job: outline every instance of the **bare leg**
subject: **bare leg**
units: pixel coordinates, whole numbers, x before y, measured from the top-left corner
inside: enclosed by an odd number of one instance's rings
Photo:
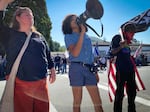
[[[72,87],[73,97],[73,112],[80,112],[80,107],[82,99],[82,87],[78,86],[80,87]]]
[[[94,105],[95,112],[103,112],[102,103],[101,99],[98,88],[97,86],[86,86],[87,89],[89,93],[91,98]]]

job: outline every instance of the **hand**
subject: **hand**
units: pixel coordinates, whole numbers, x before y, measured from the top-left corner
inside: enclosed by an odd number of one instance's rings
[[[126,46],[127,42],[126,40],[122,41],[119,43],[122,49],[123,48]]]
[[[96,77],[97,83],[99,83],[100,79],[99,78],[98,71],[95,75]]]
[[[7,4],[9,4],[15,0],[0,0],[1,1]]]
[[[84,34],[86,31],[86,27],[82,24],[80,26],[81,30],[82,31],[80,32]]]
[[[56,79],[56,76],[55,69],[53,68],[50,70],[51,72],[49,79],[50,83],[54,83]]]
[[[3,9],[7,8],[8,4],[9,4],[15,0],[0,0],[0,10],[5,10]]]

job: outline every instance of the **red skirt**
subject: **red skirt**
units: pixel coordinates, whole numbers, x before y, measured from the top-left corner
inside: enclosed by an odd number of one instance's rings
[[[47,87],[48,87],[46,83],[46,79],[47,78],[36,81],[24,81],[17,78],[16,79],[15,84],[14,101],[14,107],[15,111],[13,112],[49,112],[49,104],[48,91]]]

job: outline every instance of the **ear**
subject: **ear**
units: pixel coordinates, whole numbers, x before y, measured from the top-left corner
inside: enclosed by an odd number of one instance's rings
[[[16,16],[16,19],[19,23],[20,21],[20,17],[18,16]]]

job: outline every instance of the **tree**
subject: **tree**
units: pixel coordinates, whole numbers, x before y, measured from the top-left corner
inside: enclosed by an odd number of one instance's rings
[[[48,42],[48,43],[50,47],[51,51],[54,51],[52,38],[51,39],[50,32],[52,28],[52,24],[48,15],[47,11],[46,4],[45,0],[15,0],[12,4],[8,6],[8,13],[6,15],[5,19],[5,23],[8,25],[11,20],[12,17],[15,10],[16,10],[17,6],[26,6],[32,9],[35,19],[35,26],[38,31],[41,32]]]
[[[60,52],[65,52],[66,51],[66,47],[65,46],[61,46],[59,49]]]
[[[54,51],[59,51],[60,45],[58,42],[54,41],[53,44],[54,47],[53,48]]]

